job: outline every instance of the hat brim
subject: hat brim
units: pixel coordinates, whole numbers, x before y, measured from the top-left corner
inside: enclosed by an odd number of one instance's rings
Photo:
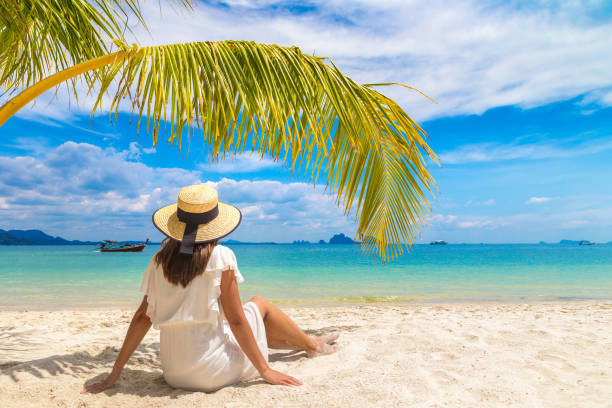
[[[239,209],[229,204],[218,202],[218,206],[219,212],[218,216],[208,223],[199,225],[196,236],[195,242],[200,243],[212,241],[224,237],[232,232],[237,228],[241,221],[242,216]],[[186,224],[178,219],[177,212],[177,204],[173,204],[161,208],[154,212],[152,219],[153,223],[158,230],[167,236],[178,241],[182,241]]]

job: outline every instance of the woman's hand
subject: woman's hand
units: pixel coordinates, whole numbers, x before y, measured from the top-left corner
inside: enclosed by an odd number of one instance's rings
[[[84,388],[81,392],[81,394],[88,394],[86,393],[96,394],[106,390],[112,386],[116,382],[117,377],[111,374],[104,381],[92,384]]]
[[[81,392],[82,394],[91,393],[99,393],[111,387],[119,377],[125,364],[134,351],[138,346],[152,325],[150,318],[145,314],[148,307],[148,303],[147,296],[145,295],[140,306],[133,316],[121,349],[118,355],[112,370],[108,377],[104,381],[85,387]]]
[[[263,370],[260,374],[263,379],[267,382],[274,385],[297,386],[303,385],[301,381],[295,378],[272,369],[268,367],[267,369]]]

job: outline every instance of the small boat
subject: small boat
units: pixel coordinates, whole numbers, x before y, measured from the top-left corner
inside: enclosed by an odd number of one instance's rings
[[[584,240],[581,241],[577,244],[580,245],[595,245],[595,243],[590,241]]]
[[[120,243],[116,241],[104,240],[99,249],[101,253],[102,252],[139,252],[143,251],[149,241],[148,237],[147,240],[142,244],[138,244]]]
[[[442,240],[436,240],[438,241],[434,241],[430,242],[430,245],[447,245],[447,242],[446,242]]]

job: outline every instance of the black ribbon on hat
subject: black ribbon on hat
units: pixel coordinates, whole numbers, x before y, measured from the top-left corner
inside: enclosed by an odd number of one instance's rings
[[[179,252],[182,254],[191,255],[193,254],[198,227],[201,224],[207,224],[218,216],[219,213],[218,204],[212,209],[202,213],[191,213],[177,208],[177,213],[178,219],[186,224]]]

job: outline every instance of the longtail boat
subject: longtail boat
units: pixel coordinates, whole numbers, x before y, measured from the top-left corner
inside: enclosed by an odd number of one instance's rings
[[[101,253],[102,252],[139,252],[143,251],[149,241],[148,237],[147,240],[142,244],[138,244],[120,243],[116,241],[104,240],[99,249]]]

